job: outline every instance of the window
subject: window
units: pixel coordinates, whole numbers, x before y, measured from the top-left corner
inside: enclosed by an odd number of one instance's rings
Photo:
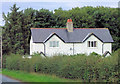
[[[53,44],[51,40],[50,43],[50,47],[54,46],[51,44]]]
[[[50,45],[48,46],[53,47],[59,47],[59,41],[50,41]]]
[[[95,41],[88,41],[88,47],[97,47],[97,42]]]
[[[57,47],[59,47],[59,41],[57,41]]]
[[[95,42],[91,41],[91,47],[94,47],[94,43]]]
[[[98,47],[96,45],[96,41],[94,41],[94,47]]]
[[[90,41],[88,41],[88,47],[90,47]]]

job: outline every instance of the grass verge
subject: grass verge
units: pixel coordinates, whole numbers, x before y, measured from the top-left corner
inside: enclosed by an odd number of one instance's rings
[[[17,71],[4,69],[2,70],[2,74],[10,77],[21,81],[24,82],[81,82],[78,80],[73,80],[61,78],[57,77],[53,75],[49,75],[36,73],[30,73],[21,71]]]

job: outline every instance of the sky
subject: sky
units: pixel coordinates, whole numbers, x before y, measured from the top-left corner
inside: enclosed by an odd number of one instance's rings
[[[3,26],[4,24],[4,22],[2,16],[3,11],[6,15],[9,11],[10,13],[10,7],[14,6],[12,5],[16,3],[18,8],[19,6],[20,8],[20,10],[24,10],[24,9],[28,8],[32,7],[30,8],[36,9],[38,10],[42,8],[52,10],[50,11],[54,11],[54,9],[58,9],[60,7],[64,10],[69,10],[76,7],[92,6],[94,7],[98,6],[102,6],[107,7],[116,8],[118,7],[118,3],[120,0],[2,0],[4,1],[0,1],[0,26]]]

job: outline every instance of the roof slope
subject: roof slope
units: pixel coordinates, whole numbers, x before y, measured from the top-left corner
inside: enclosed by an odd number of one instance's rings
[[[95,35],[100,39],[101,39],[102,42],[113,42],[113,40],[108,29],[106,28],[74,28],[73,32],[68,32],[67,29],[63,28],[65,29],[61,28],[31,28],[32,38],[33,36],[33,42],[44,42],[50,35],[54,33],[58,35],[60,38],[64,40],[64,42],[68,43],[71,42],[83,42],[84,38],[86,38],[86,37],[89,33],[93,33]]]

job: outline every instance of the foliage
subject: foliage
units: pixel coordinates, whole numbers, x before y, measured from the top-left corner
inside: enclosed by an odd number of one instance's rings
[[[100,55],[98,54],[94,52],[93,52],[89,54],[92,55]]]
[[[55,22],[53,16],[54,18],[53,13],[46,9],[42,9],[38,11],[37,10],[35,11],[36,15],[34,21],[33,27],[42,28],[47,28],[55,26]]]
[[[70,18],[72,19],[74,24],[74,28],[109,28],[110,32],[112,35],[114,41],[113,45],[113,49],[114,51],[120,48],[120,25],[119,20],[120,22],[119,12],[119,8],[115,8],[103,7],[90,7],[90,6],[79,8],[80,7],[73,8],[70,10],[63,10],[62,8],[54,9],[55,13],[52,12],[46,9],[44,9],[36,10],[32,8],[28,8],[20,11],[18,6],[17,8],[16,4],[14,4],[10,9],[11,12],[8,12],[8,13],[6,16],[3,12],[3,19],[4,17],[5,25],[2,27],[3,31],[3,54],[8,54],[12,53],[17,54],[15,53],[22,54],[29,54],[29,49],[30,39],[31,35],[30,28],[34,27],[39,28],[47,28],[51,27],[56,28],[65,28],[67,19]]]
[[[16,55],[7,56],[6,59],[6,68],[10,70],[20,70],[29,72],[33,72],[45,74],[50,74],[58,76],[63,78],[74,79],[79,79],[85,82],[118,82],[119,75],[118,73],[119,69],[118,62],[118,54],[120,53],[120,49],[116,50],[111,56],[107,57],[103,57],[94,53],[92,53],[89,55],[88,56],[84,54],[72,55],[70,56],[64,55],[49,57],[43,57],[39,55],[33,56],[32,59],[27,59],[29,58],[23,59],[18,55],[14,56]]]
[[[19,61],[22,59],[20,55],[11,54],[11,56],[7,57],[6,58],[6,67],[11,70],[19,70],[19,67],[21,66],[19,66],[21,62]],[[12,61],[11,59],[12,57]]]

